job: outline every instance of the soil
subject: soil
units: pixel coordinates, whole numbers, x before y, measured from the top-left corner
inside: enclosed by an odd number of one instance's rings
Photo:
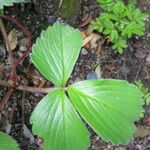
[[[129,42],[128,47],[123,54],[119,54],[114,52],[111,48],[110,44],[105,42],[103,35],[100,39],[103,41],[102,49],[100,55],[95,54],[95,48],[82,49],[74,70],[72,75],[69,81],[70,83],[75,82],[86,79],[92,78],[96,78],[96,75],[106,78],[123,79],[127,80],[132,83],[136,80],[141,80],[150,90],[150,20],[147,18],[146,24],[146,28],[145,35],[139,38],[134,36]],[[9,100],[4,109],[2,113],[3,115],[3,120],[1,121],[0,128],[1,131],[7,131],[19,144],[21,150],[38,150],[38,144],[40,140],[33,136],[31,132],[31,126],[29,120],[31,113],[37,104],[44,95],[42,94],[35,94],[27,92],[15,91]],[[18,20],[23,24],[25,28],[29,30],[31,34],[33,39],[33,43],[35,42],[36,38],[40,35],[41,31],[58,19],[59,15],[56,12],[56,4],[51,0],[43,0],[42,2],[39,0],[34,1],[21,5],[16,5],[12,7],[5,8],[5,14],[15,17]],[[120,145],[116,146],[104,141],[94,133],[90,127],[88,127],[91,134],[91,145],[89,150],[150,150],[150,130],[148,126],[149,132],[143,136],[138,136],[126,145]],[[41,83],[45,83],[45,79],[41,76],[33,66],[28,56],[23,64],[17,70],[19,75],[22,80],[22,84],[27,85],[33,86],[37,86]],[[91,14],[94,19],[97,16],[100,10],[95,0],[85,0],[82,4],[80,10],[73,15],[67,19],[64,19],[64,21],[75,27],[79,27],[81,24],[83,16],[87,13]],[[7,54],[4,47],[3,41],[1,38],[0,43],[0,66],[4,66],[4,71],[0,73],[0,79],[4,79],[8,75],[10,67],[7,61]],[[21,39],[19,42],[20,46],[14,52],[15,58],[22,54],[23,43],[26,43],[26,39],[21,35],[21,31],[18,30],[18,35],[20,35]],[[143,0],[138,0],[138,6],[144,11],[150,14],[150,0],[141,1]],[[144,118],[139,121],[136,125],[145,126],[145,121],[150,115],[150,107],[146,105]],[[0,86],[0,96],[1,98],[5,95],[6,89]],[[100,63],[99,75],[95,73],[95,67]],[[11,23],[6,23],[8,32],[13,27]],[[52,86],[51,82],[46,82],[46,86]],[[24,124],[28,129],[23,128]],[[85,28],[79,28],[82,30]]]

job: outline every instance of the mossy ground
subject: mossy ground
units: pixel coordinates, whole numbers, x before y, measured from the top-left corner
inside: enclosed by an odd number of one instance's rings
[[[60,8],[59,15],[63,18],[68,18],[75,15],[79,10],[81,6],[81,4],[83,0],[63,0]]]

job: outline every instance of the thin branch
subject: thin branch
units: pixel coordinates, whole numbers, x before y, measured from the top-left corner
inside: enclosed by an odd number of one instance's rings
[[[53,90],[57,88],[46,88],[32,87],[20,85],[16,87],[14,87],[14,89],[19,90],[26,91],[34,93],[48,93]],[[1,86],[10,87],[10,83],[5,81],[0,80],[0,84]]]
[[[15,62],[15,66],[17,67],[20,63],[24,61],[24,60],[28,55],[30,51],[31,46],[31,42],[32,40],[30,32],[24,28],[25,27],[21,24],[15,19],[11,17],[3,15],[0,15],[0,18],[2,18],[9,21],[14,24],[20,29],[21,29],[21,31],[25,34],[23,35],[27,36],[27,41],[26,50],[20,58]]]
[[[11,67],[12,71],[11,73],[12,77],[10,78],[14,78],[14,77],[16,74],[16,67],[14,65],[14,61],[12,52],[8,38],[7,33],[4,26],[2,19],[0,17],[0,29],[2,33],[5,43],[5,45],[8,45],[6,46],[8,53],[8,59],[10,62]]]
[[[22,102],[21,106],[22,106],[21,113],[22,123],[22,127],[25,123],[24,114],[25,110],[24,106],[25,102],[25,91],[23,91],[22,101],[21,104]]]
[[[19,90],[26,91],[34,93],[45,93],[45,94],[50,92],[51,91],[55,90],[56,89],[58,88],[40,88],[32,87],[20,85],[15,89]]]
[[[11,90],[7,91],[7,92],[3,98],[0,103],[0,110],[2,110],[10,97],[12,95],[13,91],[14,90]]]

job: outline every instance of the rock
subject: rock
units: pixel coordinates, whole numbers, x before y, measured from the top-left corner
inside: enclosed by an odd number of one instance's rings
[[[82,48],[81,53],[83,55],[89,54],[88,53],[88,51],[84,48]]]
[[[88,74],[86,78],[86,80],[97,79],[97,76],[95,72],[93,71],[89,73]]]
[[[128,144],[126,150],[135,150],[135,145],[131,142],[129,143]]]
[[[23,133],[25,137],[29,138],[31,143],[34,143],[34,137],[30,130],[29,130],[25,124],[23,126]]]
[[[51,26],[52,25],[57,21],[57,18],[54,16],[50,16],[48,20],[48,22]]]

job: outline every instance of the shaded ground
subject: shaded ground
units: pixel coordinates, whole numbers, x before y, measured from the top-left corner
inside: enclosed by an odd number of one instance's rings
[[[100,63],[99,74],[104,78],[108,78],[125,79],[131,82],[133,82],[138,79],[142,80],[150,89],[150,25],[150,20],[147,20],[146,27],[146,31],[144,36],[140,38],[133,37],[129,42],[129,46],[126,51],[122,55],[116,54],[111,49],[110,45],[104,42],[100,56],[95,55],[94,52],[95,49],[88,48],[87,50],[82,50],[72,76],[69,82],[74,82],[89,78],[93,78],[97,76],[92,72],[95,72],[95,66]],[[18,142],[22,150],[38,150],[36,138],[32,144],[31,140],[31,136],[25,137],[23,130],[23,123],[27,126],[30,131],[32,126],[29,123],[29,118],[33,109],[39,101],[43,96],[42,94],[34,94],[26,92],[20,92],[16,91],[11,97],[3,112],[3,123],[1,123],[1,130],[8,130],[10,125],[8,122],[8,119],[12,126],[10,133]],[[28,3],[22,6],[15,6],[5,10],[5,13],[9,15],[14,16],[30,31],[33,37],[33,42],[38,37],[42,29],[46,28],[51,21],[52,21],[50,16],[54,15],[58,16],[56,13],[54,14],[56,8],[54,3],[50,0],[42,0],[44,1],[37,0],[36,4],[32,3]],[[102,140],[89,128],[91,135],[91,146],[89,150],[144,150],[148,150],[148,147],[150,147],[150,140],[149,133],[143,137],[139,137],[132,141],[128,144],[124,146],[115,146]],[[30,66],[30,61],[28,57],[23,64],[18,70],[19,74],[22,79],[22,83],[31,86],[35,86],[44,81],[44,79],[35,71],[30,70],[35,70],[31,64]],[[81,20],[86,13],[91,13],[94,18],[99,10],[97,7],[95,0],[84,1],[79,12],[72,15],[67,21],[72,25],[76,27],[80,26]],[[1,55],[0,63],[4,65],[5,73],[0,73],[0,78],[3,79],[8,74],[9,67],[6,61],[7,56],[1,48],[0,56]],[[150,0],[144,0],[146,1],[139,0],[138,4],[140,8],[149,13],[150,13]],[[150,115],[149,107],[146,107],[146,111],[144,119],[139,122],[140,125],[144,125],[145,121]],[[4,95],[5,91],[0,87],[1,97]],[[16,50],[16,58],[21,52],[19,48],[19,54]],[[3,48],[3,44],[1,40],[0,47]],[[47,81],[46,85],[51,85],[51,83]],[[12,25],[8,24],[8,28]],[[35,76],[38,78],[31,78]],[[102,37],[102,41],[105,39]]]

